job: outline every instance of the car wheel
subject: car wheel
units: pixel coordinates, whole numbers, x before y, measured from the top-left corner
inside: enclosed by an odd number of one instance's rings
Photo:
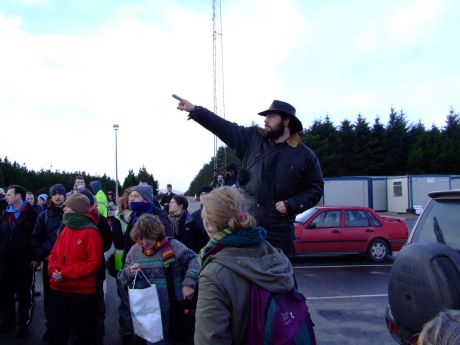
[[[385,261],[389,254],[389,249],[388,245],[386,241],[381,239],[374,239],[369,245],[367,252],[368,256],[372,261],[376,262],[380,262]]]

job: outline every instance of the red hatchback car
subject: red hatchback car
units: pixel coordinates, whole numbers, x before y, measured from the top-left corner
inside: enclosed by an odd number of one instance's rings
[[[295,242],[296,256],[302,256],[336,254],[352,254],[361,253],[366,254],[372,261],[379,262],[383,261],[394,251],[399,251],[408,239],[408,227],[402,219],[380,216],[372,208],[349,206],[319,206],[307,210],[297,216],[294,224],[296,237]]]

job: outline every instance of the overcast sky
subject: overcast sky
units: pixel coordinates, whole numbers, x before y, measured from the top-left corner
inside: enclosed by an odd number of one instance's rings
[[[159,182],[162,189],[169,182],[178,190],[185,191],[194,177],[213,154],[213,136],[176,109],[177,103],[170,95],[176,93],[196,104],[213,109],[213,81],[212,0],[0,0],[0,99],[1,133],[0,156],[26,164],[28,168],[87,172],[115,177],[115,137],[112,125],[118,122],[118,153],[119,179],[122,183],[130,168],[136,172],[143,164]],[[460,1],[452,0],[317,0],[227,0],[222,0],[222,34],[225,86],[225,117],[240,124],[262,123],[263,118],[256,114],[268,107],[274,98],[294,104],[305,128],[328,114],[337,126],[345,119],[354,121],[360,112],[371,125],[377,115],[386,124],[391,107],[404,110],[410,122],[422,122],[429,129],[433,123],[441,129],[451,106],[458,112],[460,108],[460,48],[458,41],[460,30]]]

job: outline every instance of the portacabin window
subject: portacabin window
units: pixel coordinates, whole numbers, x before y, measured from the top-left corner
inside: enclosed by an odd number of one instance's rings
[[[393,182],[393,196],[396,197],[402,197],[402,182],[400,181],[396,181],[398,182]]]

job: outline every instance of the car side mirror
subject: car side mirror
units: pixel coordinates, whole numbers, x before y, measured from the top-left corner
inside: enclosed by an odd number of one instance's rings
[[[316,223],[311,223],[307,225],[308,230],[309,229],[313,229],[316,228]]]

